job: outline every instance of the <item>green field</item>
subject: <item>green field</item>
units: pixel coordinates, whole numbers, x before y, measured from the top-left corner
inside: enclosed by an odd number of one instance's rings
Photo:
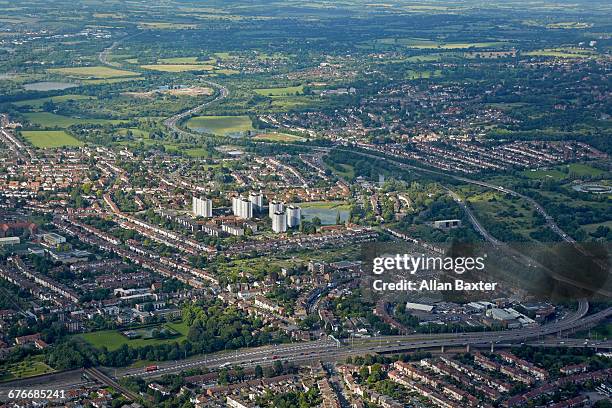
[[[589,176],[590,177],[597,177],[603,175],[605,172],[602,170],[593,167],[586,164],[578,163],[573,163],[568,165],[570,175],[575,175],[579,177]]]
[[[162,65],[170,64],[168,65],[185,64],[197,65],[200,64],[213,64],[217,61],[213,60],[209,60],[205,62],[198,61],[198,57],[176,57],[172,58],[163,58],[158,60],[158,64],[164,64]]]
[[[568,176],[566,174],[556,169],[540,169],[536,170],[525,170],[521,173],[528,178],[541,180],[542,179],[552,179],[556,181],[562,180]]]
[[[486,48],[506,45],[502,42],[475,42],[471,43],[463,42],[443,42],[420,38],[383,38],[374,41],[374,44],[387,45],[394,45],[417,49],[441,49],[450,50],[476,48]]]
[[[255,140],[276,141],[283,142],[304,141],[304,138],[294,135],[282,133],[263,133],[255,136],[252,138]]]
[[[569,59],[576,58],[586,58],[596,56],[597,54],[595,51],[568,47],[569,48],[557,48],[537,50],[522,53],[522,55],[528,56],[565,58]]]
[[[298,94],[302,94],[304,89],[303,85],[298,86],[285,87],[273,88],[267,88],[255,89],[254,91],[258,94],[266,96],[286,96]]]
[[[107,124],[119,124],[125,122],[121,120],[95,119],[85,118],[73,118],[69,117],[46,112],[33,112],[24,114],[28,121],[39,126],[49,128],[66,128],[73,125],[92,124],[98,124],[102,125]]]
[[[124,344],[135,348],[149,345],[164,344],[179,342],[185,339],[188,333],[189,329],[186,323],[166,323],[164,325],[178,332],[180,335],[169,339],[145,339],[141,338],[133,339],[129,339],[117,330],[107,330],[74,335],[97,348],[105,347],[110,351],[118,349]]]
[[[42,131],[22,131],[22,135],[34,146],[38,148],[46,148],[67,147],[82,146],[84,143],[63,131],[48,131],[44,130]]]
[[[355,176],[354,166],[346,164],[338,164],[338,167],[340,167],[344,170],[341,171],[337,168],[332,170],[338,175],[347,179],[352,180]]]
[[[15,363],[4,365],[0,365],[0,373],[5,373],[0,376],[0,382],[8,381],[40,375],[54,372],[55,370],[46,364],[44,362],[44,356],[41,355],[37,356],[29,356],[19,363]]]
[[[597,177],[603,175],[604,171],[582,163],[573,163],[563,166],[558,166],[548,169],[525,170],[521,173],[528,178],[533,179],[551,179],[558,181],[571,177]],[[567,172],[561,171],[567,167]]]
[[[103,79],[132,76],[136,76],[139,74],[129,71],[102,66],[93,66],[91,67],[73,67],[50,69],[49,72],[58,73],[72,77],[82,79]]]
[[[140,76],[132,76],[130,77],[119,77],[115,78],[97,79],[93,79],[81,80],[82,83],[87,85],[108,84],[120,83],[124,82],[133,81],[143,80],[144,78]]]
[[[214,68],[214,66],[209,64],[157,64],[153,65],[141,65],[141,68],[149,70],[153,70],[163,72],[176,72],[199,71],[212,71]]]
[[[30,99],[16,102],[12,103],[17,106],[25,106],[27,105],[33,108],[37,109],[41,108],[44,103],[48,102],[52,102],[56,104],[62,102],[82,100],[92,100],[97,98],[93,96],[81,95],[73,95],[69,94],[65,95],[44,98],[34,99]]]
[[[204,148],[191,148],[193,149],[188,149],[184,150],[184,153],[188,156],[192,158],[201,158],[210,157],[211,153],[207,150]]]
[[[209,133],[222,136],[254,130],[251,120],[248,116],[201,116],[192,118],[187,122],[186,126],[191,129],[205,133]]]

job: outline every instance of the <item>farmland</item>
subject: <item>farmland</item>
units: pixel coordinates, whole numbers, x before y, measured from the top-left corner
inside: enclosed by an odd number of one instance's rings
[[[41,131],[21,131],[24,138],[34,146],[39,148],[75,147],[83,145],[83,143],[64,131],[50,131],[45,130]]]
[[[262,133],[253,137],[254,140],[276,141],[280,142],[284,142],[303,141],[304,138],[295,135],[280,133]]]
[[[301,84],[300,86],[283,87],[277,88],[271,88],[255,89],[255,92],[261,95],[268,96],[281,96],[294,95],[303,93],[304,88]]]
[[[106,79],[122,77],[126,77],[139,75],[133,72],[102,66],[94,66],[90,67],[71,67],[51,69],[48,72],[56,73],[79,79]]]
[[[247,116],[201,116],[190,119],[186,124],[186,126],[191,129],[204,133],[210,133],[215,135],[224,136],[253,130],[252,124],[250,118]]]
[[[38,126],[45,128],[66,128],[73,125],[90,124],[117,124],[123,122],[120,120],[112,120],[93,118],[85,118],[69,117],[47,112],[24,113],[25,118],[30,122]]]

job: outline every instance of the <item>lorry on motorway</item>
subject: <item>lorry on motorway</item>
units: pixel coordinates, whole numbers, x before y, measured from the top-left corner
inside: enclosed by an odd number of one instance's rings
[[[145,368],[145,372],[149,372],[156,371],[160,368],[156,365],[149,365],[151,366],[146,366]]]

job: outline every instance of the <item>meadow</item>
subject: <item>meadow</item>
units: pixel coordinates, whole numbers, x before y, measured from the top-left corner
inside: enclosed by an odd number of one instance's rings
[[[35,109],[40,109],[44,103],[48,102],[52,102],[56,104],[69,101],[88,100],[97,99],[93,96],[67,94],[69,95],[64,95],[44,98],[32,99],[24,100],[12,103],[13,105],[21,107],[24,106],[30,106]]]
[[[141,68],[149,70],[164,72],[174,73],[178,72],[199,71],[210,71],[214,70],[214,66],[209,64],[155,64],[151,65],[141,65]]]
[[[262,133],[255,136],[251,139],[257,140],[272,141],[283,142],[287,142],[304,141],[304,138],[294,135],[282,133],[278,133],[274,132],[275,133]]]
[[[216,135],[222,136],[254,130],[251,120],[248,116],[198,116],[187,121],[186,126],[190,129],[205,133],[210,133]]]
[[[86,118],[74,118],[47,112],[31,112],[24,114],[28,121],[36,125],[47,128],[67,128],[73,125],[92,124],[98,124],[102,125],[107,124],[117,124],[125,122],[121,120],[98,119]]]
[[[34,146],[38,148],[74,147],[82,146],[84,143],[63,131],[51,131],[43,130],[41,131],[22,131],[23,137]]]
[[[80,79],[105,79],[121,77],[137,76],[139,74],[129,71],[123,70],[102,66],[94,66],[90,67],[71,67],[50,69],[49,72],[62,74],[68,76]]]
[[[526,56],[547,57],[551,57],[571,59],[578,58],[585,58],[594,57],[598,54],[595,51],[586,49],[575,48],[567,47],[561,48],[553,48],[537,50],[530,51],[521,53]]]
[[[255,89],[254,91],[258,94],[266,96],[287,96],[291,95],[302,94],[304,89],[303,85],[298,86],[285,87],[271,88],[267,88]]]

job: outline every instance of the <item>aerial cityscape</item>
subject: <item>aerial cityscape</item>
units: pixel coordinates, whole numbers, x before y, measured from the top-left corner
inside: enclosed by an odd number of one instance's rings
[[[612,407],[612,3],[601,0],[386,0],[285,0],[0,0],[0,407],[359,408]]]

